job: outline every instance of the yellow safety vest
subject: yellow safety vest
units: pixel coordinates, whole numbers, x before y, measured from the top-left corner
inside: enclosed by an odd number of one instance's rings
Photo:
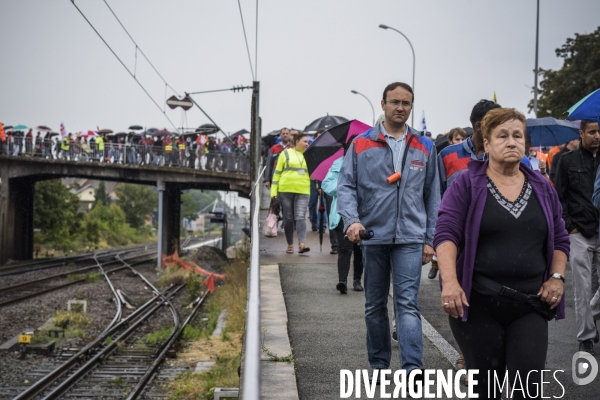
[[[185,144],[178,144],[179,151],[180,150],[185,150],[186,146]]]
[[[166,145],[165,147],[165,151],[171,151],[173,150],[173,146],[171,145]]]
[[[62,139],[61,150],[66,151],[68,151],[70,147],[69,143],[69,139],[67,138]]]
[[[98,137],[96,140],[96,142],[98,150],[104,150],[104,141],[102,137]]]

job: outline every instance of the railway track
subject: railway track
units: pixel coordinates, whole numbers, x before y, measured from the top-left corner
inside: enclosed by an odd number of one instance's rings
[[[82,272],[95,269],[100,270],[110,287],[117,305],[115,316],[105,330],[83,348],[67,347],[59,349],[52,363],[46,363],[28,372],[26,382],[35,381],[30,387],[17,386],[0,389],[1,398],[28,399],[55,399],[59,398],[80,399],[86,398],[103,399],[130,399],[145,398],[158,399],[167,397],[155,386],[148,390],[148,386],[152,381],[164,382],[172,380],[184,368],[159,368],[166,357],[169,350],[201,307],[207,294],[198,299],[193,309],[184,322],[180,323],[177,311],[171,302],[183,286],[172,287],[161,293],[141,274],[132,267],[138,263],[146,262],[149,256],[155,258],[155,253],[129,256],[122,251],[114,255],[114,260],[101,262],[102,255],[97,255],[95,259],[97,265],[81,268]],[[152,290],[156,296],[125,317],[128,311],[122,307],[118,291],[107,274],[127,269],[135,274]],[[167,340],[155,346],[143,343],[143,327],[161,312],[170,312],[173,319],[171,334]],[[115,268],[105,268],[116,263],[123,264]],[[14,286],[27,286],[29,282]]]

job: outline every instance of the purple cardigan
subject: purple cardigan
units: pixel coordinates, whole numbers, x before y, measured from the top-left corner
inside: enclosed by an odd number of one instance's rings
[[[486,171],[489,161],[479,161],[473,160],[468,163],[468,168],[453,182],[444,194],[439,208],[434,243],[434,249],[447,240],[454,243],[458,249],[456,267],[458,280],[469,302],[472,288],[472,280],[477,249],[477,245],[482,216],[488,192],[487,186]],[[544,213],[548,225],[547,248],[547,262],[544,281],[548,279],[553,259],[554,250],[560,250],[569,256],[570,242],[562,216],[562,208],[556,192],[549,182],[538,173],[520,163],[520,169],[528,179]],[[564,293],[557,308],[557,319],[563,319],[565,315],[565,297]],[[468,309],[465,305],[462,321],[467,321]]]

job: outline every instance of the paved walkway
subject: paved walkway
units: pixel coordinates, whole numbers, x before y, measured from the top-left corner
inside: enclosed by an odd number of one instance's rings
[[[295,365],[282,361],[267,361],[268,355],[263,355],[262,376],[263,399],[288,399],[295,400],[340,399],[340,369],[369,369],[366,351],[366,330],[364,320],[364,292],[349,291],[347,295],[342,295],[334,289],[337,282],[336,256],[329,254],[328,235],[324,239],[323,253],[319,251],[318,232],[307,232],[307,244],[312,250],[302,255],[296,253],[292,255],[285,253],[286,245],[283,233],[275,238],[261,238],[262,322],[265,348],[273,355],[284,358],[290,355],[290,346],[295,359]],[[567,270],[567,320],[550,323],[550,340],[546,369],[563,371],[556,374],[564,389],[549,376],[550,384],[545,385],[544,396],[560,397],[564,390],[563,399],[600,399],[600,374],[590,385],[576,386],[571,377],[571,362],[573,354],[577,351],[570,270]],[[451,370],[459,349],[450,331],[447,318],[439,305],[439,285],[437,280],[426,279],[429,266],[424,266],[422,274],[419,303],[423,318],[424,366],[429,369]],[[399,356],[397,346],[393,352],[391,369],[399,369]],[[262,211],[261,222],[266,218],[266,211]],[[380,398],[378,391],[374,398]]]

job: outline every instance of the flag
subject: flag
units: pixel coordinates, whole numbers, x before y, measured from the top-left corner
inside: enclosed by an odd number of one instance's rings
[[[236,142],[237,140],[237,145],[240,146],[245,142],[245,138],[241,135],[239,135],[238,137],[237,135]]]
[[[424,134],[427,130],[426,121],[424,110],[423,109],[422,114],[421,120],[420,122],[419,131],[423,132]]]
[[[60,127],[61,138],[65,138],[67,135],[66,128],[65,130],[64,122],[61,122]]]
[[[211,293],[213,293],[215,289],[214,278],[214,274],[210,274],[206,279],[204,282],[204,284]]]
[[[494,90],[493,100],[496,104],[497,102],[497,98],[496,93]]]
[[[196,140],[196,142],[203,146],[206,144],[207,140],[207,135],[202,134],[204,135],[199,135]]]

